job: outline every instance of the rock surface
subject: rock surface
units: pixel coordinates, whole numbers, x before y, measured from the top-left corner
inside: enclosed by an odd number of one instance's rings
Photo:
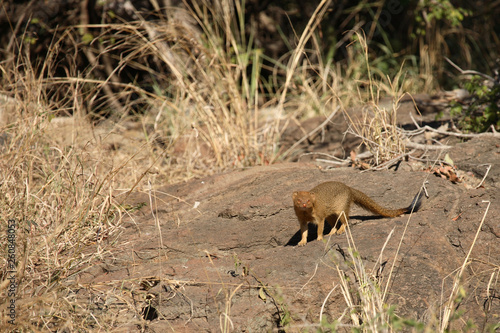
[[[438,322],[443,303],[448,300],[456,273],[461,267],[472,245],[472,251],[462,276],[463,298],[455,304],[461,314],[460,319],[452,321],[451,328],[460,329],[471,319],[479,332],[499,322],[500,304],[498,293],[500,254],[499,190],[500,186],[500,141],[492,138],[477,138],[457,146],[449,155],[463,171],[471,171],[479,180],[486,174],[487,164],[492,166],[482,186],[470,189],[427,172],[414,172],[403,166],[394,171],[361,172],[351,168],[321,170],[312,164],[302,163],[279,164],[216,175],[166,187],[147,193],[134,193],[125,199],[126,204],[144,206],[124,220],[121,234],[108,237],[101,262],[75,275],[85,287],[78,297],[96,301],[96,309],[115,313],[117,331],[135,330],[139,327],[149,332],[173,331],[177,332],[216,331],[250,332],[318,330],[321,316],[330,323],[336,320],[348,325],[351,319],[340,285],[340,276],[347,277],[354,304],[359,304],[361,295],[348,250],[354,246],[368,275],[379,281],[382,291],[386,290],[385,303],[396,306],[395,315],[425,323]],[[425,180],[428,194],[420,211],[392,219],[372,216],[358,207],[352,209],[350,222],[351,240],[345,234],[326,237],[324,241],[316,241],[316,227],[310,226],[308,245],[298,248],[299,226],[292,207],[291,193],[296,190],[307,190],[328,179],[340,181],[362,191],[379,203],[390,208],[407,207]],[[477,232],[487,206],[491,204],[483,224]],[[350,331],[349,326],[339,326],[340,330]]]

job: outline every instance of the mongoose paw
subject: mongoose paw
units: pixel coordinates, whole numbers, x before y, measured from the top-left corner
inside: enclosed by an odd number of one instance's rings
[[[330,236],[336,234],[337,230],[336,228],[332,228],[328,235]]]
[[[298,246],[302,246],[306,245],[307,241],[308,240],[301,240],[298,244]]]
[[[339,234],[343,234],[345,229],[344,228],[340,228],[340,229],[336,231],[336,234],[341,235]]]
[[[323,236],[321,235],[317,237],[318,242],[319,241],[323,240]]]

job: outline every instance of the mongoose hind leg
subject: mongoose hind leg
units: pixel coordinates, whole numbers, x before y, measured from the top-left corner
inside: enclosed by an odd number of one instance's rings
[[[335,234],[338,228],[337,227],[338,224],[341,224],[341,222],[337,215],[335,214],[331,214],[333,215],[328,216],[326,220],[330,225],[332,228],[328,235],[330,236],[331,235]]]
[[[342,225],[336,233],[340,235],[341,234],[345,232],[345,226],[343,223]]]
[[[340,227],[337,231],[336,233],[339,234],[341,234],[345,232],[345,228],[348,222],[346,215],[345,216],[344,212],[341,212],[340,215],[341,226]]]

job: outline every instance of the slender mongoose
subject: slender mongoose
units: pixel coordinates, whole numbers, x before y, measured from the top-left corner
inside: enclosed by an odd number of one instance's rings
[[[309,222],[317,223],[317,240],[323,240],[324,222],[325,218],[332,227],[330,235],[335,233],[340,234],[344,232],[349,214],[351,203],[357,204],[359,206],[376,214],[386,217],[395,217],[407,213],[419,210],[421,203],[421,194],[416,195],[409,207],[398,209],[389,209],[383,208],[365,194],[340,182],[330,181],[319,184],[309,191],[299,191],[293,193],[294,209],[300,223],[301,239],[298,245],[303,246],[307,243],[308,227]],[[335,226],[340,219],[341,225],[338,231]]]

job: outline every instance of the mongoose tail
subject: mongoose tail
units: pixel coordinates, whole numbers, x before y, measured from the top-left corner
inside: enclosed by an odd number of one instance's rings
[[[419,210],[421,206],[422,202],[423,195],[423,191],[421,190],[416,194],[409,207],[406,208],[406,213],[411,213],[412,211],[415,212]]]
[[[405,208],[395,209],[388,209],[381,206],[369,197],[363,193],[357,190],[352,189],[353,198],[353,202],[359,206],[375,214],[386,217],[394,217],[399,216],[406,213],[415,212],[421,207],[422,196],[422,192],[419,192],[414,198],[409,206]]]

